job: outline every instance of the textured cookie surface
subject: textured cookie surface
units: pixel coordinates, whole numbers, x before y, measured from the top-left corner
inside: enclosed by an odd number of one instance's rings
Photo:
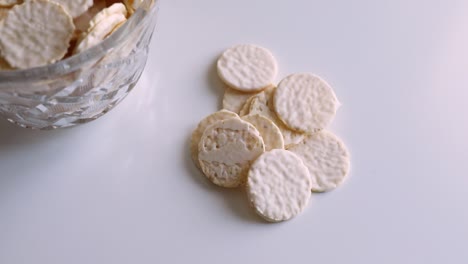
[[[198,153],[200,165],[204,174],[216,185],[229,188],[237,187],[246,182],[247,173],[253,161],[264,152],[264,144],[261,135],[253,125],[238,118],[232,118],[226,120],[218,121],[206,129],[199,143],[199,153]]]
[[[273,150],[262,155],[252,164],[248,174],[247,189],[249,199],[256,212],[267,221],[278,222],[288,220],[302,212],[309,202],[311,194],[310,190],[311,186],[311,181],[306,167],[298,156],[286,150]]]
[[[323,129],[329,125],[333,119],[339,106],[339,103],[331,87],[326,82],[316,75],[304,73],[305,74],[294,74],[287,77],[283,80],[279,84],[274,97],[274,108],[279,118],[290,128],[297,131],[309,133]]]
[[[199,169],[200,167],[198,156],[198,148],[200,140],[206,128],[219,121],[231,118],[238,118],[239,116],[235,113],[225,110],[220,111],[212,114],[206,117],[199,123],[197,127],[193,132],[191,138],[190,146],[191,156],[194,163]]]
[[[269,87],[264,90],[256,95],[255,98],[257,98],[257,103],[259,103],[266,106],[271,110],[273,110],[273,98],[276,88],[277,87],[272,86],[270,87]]]
[[[273,93],[261,93],[253,98],[250,104],[250,108],[249,113],[250,115],[257,114],[264,116],[269,119],[273,121],[278,127],[283,135],[285,148],[298,144],[303,140],[304,136],[302,133],[297,132],[293,131],[284,125],[282,121],[278,118],[275,112],[271,110],[268,106],[272,99]]]
[[[56,62],[62,58],[66,53],[75,28],[71,16],[59,5],[53,2],[41,0],[27,2],[23,4],[14,6],[9,12],[7,17],[3,19],[0,28],[0,49],[3,57],[12,67],[23,69],[40,66]]]
[[[98,24],[105,20],[112,15],[119,14],[123,15],[127,18],[127,10],[124,4],[120,3],[115,3],[110,6],[106,8],[103,9],[94,16],[89,23],[89,25],[88,32],[89,32]]]
[[[333,134],[327,131],[321,131],[307,136],[302,143],[291,148],[289,150],[301,157],[304,163],[308,168],[313,184],[311,189],[315,192],[324,192],[332,190],[339,186],[345,179],[349,172],[350,166],[350,156],[343,142]]]
[[[230,87],[243,92],[252,92],[259,91],[267,87],[272,85],[276,77],[278,69],[277,63],[271,52],[261,47],[253,45],[238,45],[225,51],[218,60],[217,67],[219,77]]]
[[[249,98],[257,94],[255,93],[244,93],[228,87],[226,87],[225,90],[223,98],[223,108],[230,111],[237,113],[240,113],[241,110]]]
[[[21,0],[0,0],[0,7],[10,7],[14,5],[22,3],[21,2]]]
[[[104,9],[106,8],[106,1],[104,0],[95,0],[93,6],[90,7],[86,12],[82,14],[78,17],[74,18],[74,21],[76,29],[79,33],[87,31],[90,29],[90,21],[100,12]]]
[[[59,4],[74,18],[79,16],[88,10],[93,4],[93,0],[53,0],[53,2],[55,2]],[[26,0],[29,1],[37,1],[35,0]]]
[[[249,114],[250,113],[250,109],[251,105],[252,102],[255,97],[256,96],[250,96],[252,97],[248,98],[242,107],[239,113],[240,116],[244,116]]]
[[[113,14],[108,16],[93,27],[88,33],[84,35],[84,37],[80,39],[74,51],[74,55],[75,54],[82,52],[100,43],[108,36],[112,33],[115,28],[126,21],[126,17],[122,14],[116,13],[118,14]]]
[[[242,117],[243,120],[248,122],[252,124],[259,132],[262,137],[265,146],[265,150],[268,151],[275,149],[284,149],[284,141],[283,136],[279,128],[274,122],[267,118],[263,116],[256,114],[258,115],[249,115]]]

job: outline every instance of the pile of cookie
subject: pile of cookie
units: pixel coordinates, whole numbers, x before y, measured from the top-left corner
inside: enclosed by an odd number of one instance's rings
[[[114,32],[127,21],[128,17],[135,11],[144,0],[125,0],[121,1],[115,0],[0,0],[0,70],[26,69],[51,64],[84,51],[100,43]]]
[[[278,70],[278,65],[272,53],[266,49],[255,45],[239,45],[226,50],[219,59],[217,65],[218,75],[226,85],[223,101],[223,110],[210,115],[202,120],[192,134],[191,141],[191,155],[195,164],[211,182],[219,186],[229,188],[245,186],[251,205],[259,215],[267,221],[276,222],[288,220],[302,212],[309,202],[312,192],[325,192],[333,190],[341,184],[349,173],[350,165],[349,153],[341,140],[325,128],[332,122],[340,105],[335,93],[328,83],[316,75],[307,73],[293,74],[284,78],[276,87],[274,83]]]

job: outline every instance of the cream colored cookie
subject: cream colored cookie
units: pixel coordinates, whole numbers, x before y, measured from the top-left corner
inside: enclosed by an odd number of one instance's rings
[[[248,122],[252,124],[259,132],[263,139],[265,146],[265,150],[268,151],[275,149],[284,149],[284,141],[283,136],[279,128],[274,122],[267,118],[263,116],[257,114],[255,115],[249,115],[242,117],[243,120]]]
[[[0,0],[0,7],[10,7],[21,3],[23,1],[21,0]]]
[[[273,111],[273,98],[276,87],[272,86],[270,87],[269,87],[264,90],[256,95],[255,98],[257,98],[257,104],[261,104],[266,106],[271,110]]]
[[[143,0],[122,0],[130,6],[135,10],[145,1]]]
[[[308,169],[312,179],[313,184],[311,189],[315,192],[324,192],[332,190],[336,188],[344,181],[348,174],[350,169],[350,156],[343,142],[333,134],[327,131],[320,131],[306,137],[302,143],[289,149],[300,157],[301,157]]]
[[[276,88],[274,86],[270,86],[263,90],[264,91],[253,93],[248,93],[252,95],[246,100],[239,113],[241,117],[249,114],[251,109],[252,101],[255,99],[260,100],[256,103],[262,103],[266,105],[271,109],[273,95]],[[237,91],[233,89],[232,89],[230,90]]]
[[[77,17],[79,16],[88,10],[93,4],[93,0],[52,0],[60,4],[69,12],[72,17]]]
[[[222,110],[206,117],[199,123],[196,129],[192,133],[190,146],[191,156],[194,163],[199,169],[200,167],[198,156],[198,148],[200,140],[206,128],[219,121],[232,118],[240,118],[237,114],[226,110]]]
[[[247,187],[247,191],[250,202],[257,213],[263,218],[268,221],[275,222],[286,221],[296,216],[302,212],[308,204],[310,199],[311,194],[310,190],[311,186],[311,180],[309,176],[307,168],[298,156],[289,151],[276,149],[265,153],[258,158],[252,165],[248,174]]]
[[[246,100],[246,101],[239,112],[239,115],[242,116],[248,115],[250,111],[250,108],[252,101],[255,97],[256,96],[251,96],[250,98]]]
[[[130,14],[133,14],[136,9],[135,6],[136,6],[142,2],[144,0],[123,0],[123,2],[125,5],[127,9]]]
[[[127,10],[124,4],[120,3],[116,3],[108,7],[103,9],[95,15],[93,19],[89,22],[89,26],[88,31],[89,32],[98,24],[106,20],[109,16],[117,14],[121,14],[127,17]]]
[[[22,69],[35,67],[53,63],[61,59],[66,53],[75,28],[71,17],[61,6],[54,2],[44,0],[28,1],[23,4],[14,6],[9,12],[7,17],[3,20],[0,26],[0,49],[3,57],[12,67]]]
[[[312,74],[303,73],[290,75],[280,82],[276,91],[274,99],[274,108],[278,116],[284,123],[288,127],[296,131],[307,133],[315,132],[325,128],[331,123],[339,107],[339,103],[333,90],[326,82],[319,77]]]
[[[78,33],[87,32],[90,27],[90,21],[100,12],[104,9],[106,8],[106,1],[104,0],[95,0],[93,6],[89,8],[86,12],[75,18],[74,19],[75,26]]]
[[[131,49],[127,49],[123,52],[119,52],[120,58],[124,58],[128,56],[131,52]],[[114,28],[110,34],[112,34],[125,24],[127,20],[123,21],[114,27]]]
[[[252,162],[265,151],[263,140],[259,132],[253,125],[238,118],[232,118],[216,122],[207,128],[202,137],[199,144],[199,160],[203,173],[215,184],[222,187],[231,188],[237,187],[245,183],[248,171]]]
[[[277,63],[271,52],[264,48],[253,45],[238,45],[227,50],[222,54],[217,63],[217,69],[219,77],[230,87],[243,92],[255,92],[260,91],[270,86],[272,86],[278,71]]]
[[[270,99],[266,99],[264,94],[260,94],[252,99],[250,106],[249,115],[258,114],[264,116],[274,122],[278,127],[283,135],[285,147],[288,148],[296,144],[298,144],[302,141],[304,137],[303,133],[296,132],[291,130],[283,124],[283,122],[277,117],[276,113],[269,108],[267,104],[271,101],[272,93],[270,95]]]
[[[73,18],[79,17],[79,16],[87,11],[93,4],[93,0],[51,0],[61,5]],[[37,1],[35,0],[26,0],[26,2],[29,1]]]
[[[142,5],[145,0],[123,0],[123,2],[126,6],[129,13],[132,14]],[[147,7],[151,8],[154,4],[154,0],[151,0],[151,1],[148,6],[145,6],[145,10]]]
[[[114,14],[107,17],[99,23],[92,28],[81,40],[79,40],[77,45],[74,51],[74,54],[77,54],[86,50],[102,42],[105,38],[111,34],[115,27],[122,23],[126,21],[126,17],[122,14]]]
[[[225,87],[225,92],[223,98],[223,108],[230,111],[237,113],[240,113],[241,110],[245,104],[248,99],[257,94],[255,93],[246,93],[238,91],[229,87]]]

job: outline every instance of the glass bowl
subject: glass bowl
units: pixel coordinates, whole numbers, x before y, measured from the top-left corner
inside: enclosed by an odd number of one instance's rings
[[[50,65],[25,70],[9,71],[0,71],[0,116],[22,127],[45,130],[69,127],[95,120],[116,106],[134,88],[144,69],[148,54],[150,43],[156,22],[159,0],[144,0],[140,6],[124,25],[101,43],[81,53]]]

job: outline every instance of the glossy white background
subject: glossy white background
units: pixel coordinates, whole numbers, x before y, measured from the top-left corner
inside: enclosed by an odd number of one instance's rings
[[[56,264],[197,263],[435,263],[467,264],[468,256],[468,36],[468,1],[408,0],[304,1],[239,0],[233,1],[207,0],[167,0],[162,3],[160,16],[147,67],[138,86],[122,104],[98,121],[72,129],[44,132],[20,129],[4,121],[0,121],[0,264],[32,263]],[[250,210],[243,191],[218,189],[207,182],[191,163],[188,148],[189,135],[200,119],[218,109],[222,87],[215,74],[214,61],[225,48],[238,43],[256,43],[271,49],[280,63],[280,78],[289,73],[308,71],[319,74],[331,83],[343,105],[331,129],[343,138],[352,153],[352,170],[349,180],[340,189],[325,195],[314,195],[306,212],[292,221],[280,224],[265,224]]]

